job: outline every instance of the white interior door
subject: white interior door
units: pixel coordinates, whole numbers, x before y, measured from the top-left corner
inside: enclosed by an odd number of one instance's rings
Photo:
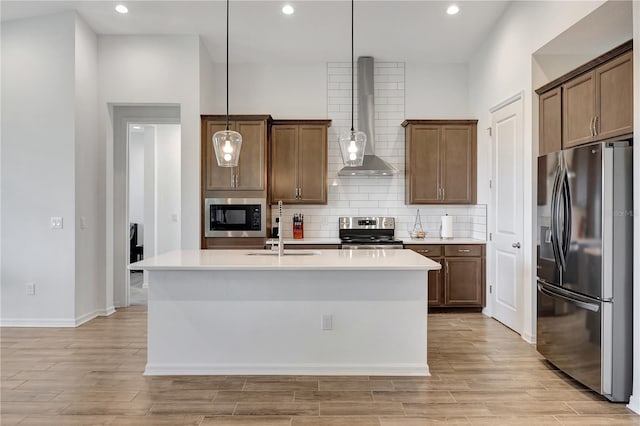
[[[493,157],[492,184],[492,241],[490,245],[493,277],[490,277],[492,308],[492,313],[495,318],[518,333],[522,333],[523,313],[523,276],[522,272],[523,258],[522,250],[524,198],[523,175],[523,103],[522,96],[492,112]]]

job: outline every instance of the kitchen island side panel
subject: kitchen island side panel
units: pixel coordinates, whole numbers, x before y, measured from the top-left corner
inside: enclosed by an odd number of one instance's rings
[[[428,375],[427,344],[426,270],[363,271],[325,270],[299,271],[284,270],[264,271],[152,271],[150,272],[148,324],[148,360],[145,375],[202,374],[291,374],[332,375]],[[321,330],[321,315],[332,315],[332,330]]]

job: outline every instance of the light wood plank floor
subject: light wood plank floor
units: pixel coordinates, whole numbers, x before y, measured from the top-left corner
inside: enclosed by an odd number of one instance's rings
[[[478,314],[433,314],[429,316],[428,351],[432,376],[427,378],[388,377],[218,376],[143,377],[142,373],[146,357],[146,307],[139,306],[121,310],[109,317],[96,319],[78,328],[34,329],[5,328],[1,330],[1,425],[293,425],[403,426],[442,423],[484,425],[589,425],[593,424],[640,425],[640,419],[623,405],[609,403],[551,367],[517,335],[497,322]]]

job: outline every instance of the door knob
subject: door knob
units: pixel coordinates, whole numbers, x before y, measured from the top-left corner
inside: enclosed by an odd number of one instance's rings
[[[516,243],[512,243],[512,247],[515,248],[519,248],[517,249],[521,248],[521,246],[520,242],[514,242]]]

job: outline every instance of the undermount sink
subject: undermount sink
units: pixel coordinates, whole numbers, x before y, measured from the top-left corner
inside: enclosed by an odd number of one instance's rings
[[[283,256],[301,256],[316,255],[320,255],[321,252],[313,250],[284,250]],[[258,251],[249,253],[246,255],[255,256],[278,256],[278,252],[270,250],[266,250],[262,251]]]

